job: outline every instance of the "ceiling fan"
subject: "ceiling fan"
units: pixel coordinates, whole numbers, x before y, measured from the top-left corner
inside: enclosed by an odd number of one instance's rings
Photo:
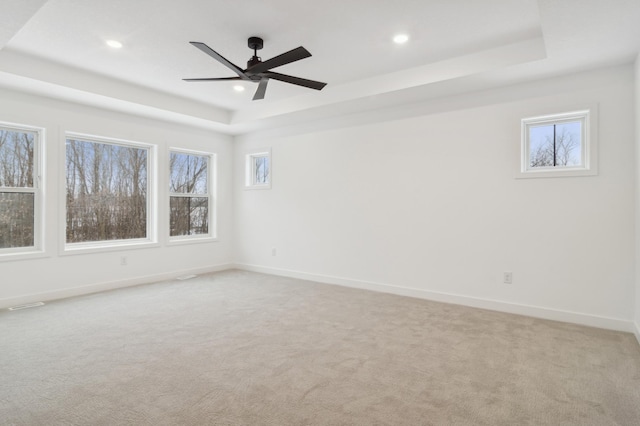
[[[247,68],[244,70],[229,61],[205,44],[200,42],[189,42],[191,44],[218,61],[236,73],[238,77],[203,78],[182,79],[185,81],[192,82],[215,81],[241,80],[258,83],[258,87],[254,95],[253,100],[259,100],[264,98],[269,79],[272,79],[317,90],[320,90],[326,86],[326,83],[306,79],[278,73],[271,71],[271,69],[306,58],[312,55],[302,46],[284,53],[280,55],[263,62],[257,55],[257,50],[263,49],[263,40],[258,37],[250,37],[248,40],[248,47],[254,50],[254,55],[247,63]]]

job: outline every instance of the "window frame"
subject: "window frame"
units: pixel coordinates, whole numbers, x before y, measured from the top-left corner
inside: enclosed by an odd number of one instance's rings
[[[166,233],[168,243],[172,245],[177,244],[182,244],[217,241],[217,177],[217,154],[212,152],[192,150],[179,147],[168,147],[167,161],[165,169],[167,173],[167,199],[166,206],[167,210]],[[208,157],[207,183],[207,194],[195,194],[175,193],[170,191],[170,169],[171,153]],[[185,235],[171,236],[171,214],[170,209],[171,197],[175,196],[182,197],[202,198],[207,197],[209,202],[208,217],[209,225],[207,234]]]
[[[597,106],[591,106],[590,108],[561,113],[536,116],[521,119],[520,169],[515,177],[522,178],[541,178],[591,176],[597,175]],[[530,167],[530,128],[535,126],[561,124],[577,121],[581,123],[581,138],[580,142],[581,152],[581,166],[564,166]]]
[[[34,194],[34,213],[33,217],[34,231],[34,246],[22,247],[0,248],[0,261],[25,259],[41,257],[45,257],[45,205],[44,201],[45,197],[45,142],[46,132],[45,128],[8,122],[0,121],[0,128],[12,131],[36,133],[36,140],[34,141],[33,170],[33,187],[29,188],[5,187],[0,187],[0,192],[11,193],[30,193]]]
[[[117,251],[125,249],[134,249],[159,246],[157,231],[158,216],[157,185],[157,145],[148,143],[75,132],[67,131],[62,133],[61,142],[62,146],[60,158],[61,169],[60,178],[60,230],[60,247],[59,251],[61,255],[92,253],[99,252]],[[133,239],[94,241],[67,243],[66,238],[66,215],[67,211],[66,198],[66,144],[68,139],[104,144],[115,145],[147,150],[147,190],[146,209],[147,213],[146,230],[146,237]]]
[[[245,189],[271,189],[272,183],[272,163],[271,148],[265,148],[263,149],[259,149],[253,150],[245,155]],[[255,158],[267,157],[269,165],[268,183],[255,183]]]

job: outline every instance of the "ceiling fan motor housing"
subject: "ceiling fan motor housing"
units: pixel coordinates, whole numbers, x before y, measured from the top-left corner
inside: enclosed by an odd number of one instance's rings
[[[260,58],[256,56],[254,56],[248,61],[247,62],[247,70],[248,70],[259,63],[261,63],[262,62]]]

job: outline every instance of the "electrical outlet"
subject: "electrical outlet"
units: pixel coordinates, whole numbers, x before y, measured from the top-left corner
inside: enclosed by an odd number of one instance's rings
[[[126,256],[122,256],[120,259],[120,263],[123,267],[124,266],[128,265],[128,260]]]
[[[504,272],[503,277],[503,282],[506,284],[512,284],[513,282],[513,276],[512,272]]]
[[[271,250],[271,254],[272,256],[276,256],[277,252],[276,248],[274,246]]]

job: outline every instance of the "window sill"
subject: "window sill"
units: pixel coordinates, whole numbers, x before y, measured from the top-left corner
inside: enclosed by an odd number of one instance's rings
[[[531,170],[523,172],[521,171],[516,174],[515,178],[518,179],[541,178],[553,178],[576,177],[597,176],[597,170],[591,169],[585,169],[581,168],[579,169],[565,169],[563,170],[551,169]]]
[[[247,185],[243,188],[246,190],[262,190],[271,189],[271,184],[265,184],[263,185]]]
[[[60,253],[60,255],[74,255],[117,251],[137,249],[152,248],[161,246],[158,242],[146,240],[126,241],[118,240],[120,241],[89,243],[83,243],[65,244]]]
[[[170,237],[167,246],[182,245],[195,244],[210,243],[216,242],[219,240],[215,237],[207,236],[195,236],[191,237]]]

